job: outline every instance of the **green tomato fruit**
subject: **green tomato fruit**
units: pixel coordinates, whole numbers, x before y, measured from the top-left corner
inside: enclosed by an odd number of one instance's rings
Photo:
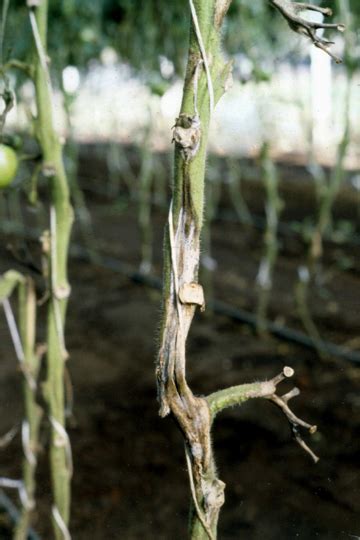
[[[18,159],[15,151],[9,146],[0,143],[0,189],[6,188],[11,184],[15,177],[17,172],[18,166]]]

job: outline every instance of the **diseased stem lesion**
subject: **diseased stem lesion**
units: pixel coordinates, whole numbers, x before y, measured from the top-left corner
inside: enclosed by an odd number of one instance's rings
[[[317,428],[298,418],[289,407],[288,402],[300,392],[296,388],[284,395],[277,395],[277,385],[295,372],[287,366],[283,372],[269,381],[237,386],[216,392],[205,398],[194,395],[186,380],[186,341],[197,306],[204,308],[203,290],[198,280],[200,245],[204,208],[204,185],[206,153],[212,96],[216,103],[226,90],[231,78],[231,62],[224,63],[221,55],[220,36],[221,25],[231,0],[192,0],[190,4],[192,16],[188,63],[186,73],[181,110],[174,127],[175,157],[173,198],[170,206],[169,219],[165,230],[164,261],[163,313],[160,334],[160,344],[156,372],[161,416],[173,415],[184,437],[191,490],[193,502],[190,517],[190,535],[192,540],[216,539],[219,512],[224,500],[224,484],[217,475],[211,440],[211,430],[214,418],[220,411],[253,398],[265,398],[277,405],[288,418],[295,439],[313,458],[317,459],[300,436],[300,428],[305,428],[312,434]],[[327,47],[315,34],[316,29],[324,27],[297,17],[297,12],[304,7],[285,0],[269,0],[271,4],[277,7],[296,31],[305,30],[316,46]]]
[[[186,381],[186,340],[197,305],[203,305],[202,289],[198,281],[200,250],[200,237],[203,217],[205,161],[210,112],[207,76],[195,28],[192,26],[189,57],[181,112],[174,128],[175,154],[175,184],[168,225],[165,234],[164,309],[157,370],[158,386],[161,417],[171,413],[175,418],[184,436],[189,472],[193,487],[194,510],[191,520],[192,538],[200,538],[204,533],[206,538],[215,538],[218,513],[223,500],[223,484],[216,476],[210,436],[211,424],[210,412],[206,399],[194,396]],[[218,97],[225,82],[222,78],[222,73],[228,75],[220,55],[220,35],[214,28],[215,0],[205,2],[196,0],[194,4],[204,45],[207,52],[212,80],[214,84],[214,94]]]

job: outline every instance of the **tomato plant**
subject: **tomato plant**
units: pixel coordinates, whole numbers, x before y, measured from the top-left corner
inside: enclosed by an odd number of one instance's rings
[[[18,159],[15,151],[9,146],[0,143],[0,189],[8,187],[12,182],[16,175],[18,167]]]

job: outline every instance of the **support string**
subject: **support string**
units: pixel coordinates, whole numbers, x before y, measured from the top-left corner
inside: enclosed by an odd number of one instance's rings
[[[193,0],[189,0],[190,9],[195,30],[196,35],[203,60],[206,73],[210,104],[210,115],[213,112],[215,104],[213,85],[207,56],[200,28],[196,11]]]
[[[192,464],[189,450],[187,445],[185,442],[185,453],[186,459],[189,478],[190,486],[191,491],[193,500],[197,515],[200,521],[210,540],[214,540],[213,534],[207,525],[205,517],[199,506],[197,499],[196,491],[194,481],[192,469]]]
[[[37,459],[35,454],[31,447],[30,440],[30,425],[28,421],[24,420],[22,424],[21,436],[22,438],[22,443],[24,454],[27,460],[31,466],[35,467],[37,462]]]
[[[52,506],[52,513],[55,521],[61,531],[63,535],[64,540],[71,540],[71,536],[69,531],[57,507],[56,506]]]
[[[15,480],[3,477],[0,477],[0,487],[18,490],[19,497],[24,508],[28,510],[32,510],[35,505],[34,501],[30,499],[27,493],[26,489],[22,480]]]
[[[39,56],[40,63],[45,75],[46,83],[48,87],[51,98],[51,115],[52,125],[54,125],[55,116],[54,111],[54,106],[52,98],[52,87],[50,75],[48,67],[48,60],[42,42],[34,10],[29,7],[29,14],[30,22],[35,43],[38,56]]]
[[[67,467],[70,477],[72,476],[73,472],[73,463],[71,447],[69,436],[64,427],[61,423],[52,416],[48,416],[51,424],[57,433],[59,437],[58,444],[56,445],[65,447],[66,455]]]
[[[34,391],[36,390],[37,386],[36,382],[25,364],[25,355],[16,321],[13,312],[9,299],[5,298],[2,302],[5,315],[14,347],[17,359],[20,365],[25,378],[31,390]]]

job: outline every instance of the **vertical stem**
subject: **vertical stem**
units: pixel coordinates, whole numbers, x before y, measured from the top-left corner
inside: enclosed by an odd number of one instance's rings
[[[252,224],[252,219],[250,211],[247,205],[242,192],[242,173],[240,163],[238,157],[230,157],[227,159],[228,179],[227,181],[228,185],[229,195],[239,221],[243,224],[247,225]]]
[[[299,315],[302,323],[309,336],[313,341],[315,347],[320,358],[326,358],[326,354],[320,345],[321,339],[320,333],[313,319],[309,303],[310,276],[309,269],[305,267],[300,267],[298,270],[298,280],[295,287],[295,298]]]
[[[338,145],[336,163],[327,182],[323,169],[315,162],[313,152],[310,152],[310,169],[315,179],[317,196],[319,203],[318,213],[308,252],[306,266],[298,268],[299,278],[295,288],[295,297],[300,318],[304,327],[314,343],[320,357],[325,359],[326,355],[319,345],[321,335],[313,319],[309,303],[309,296],[314,275],[323,253],[323,239],[331,224],[333,207],[345,177],[344,163],[350,139],[351,117],[350,109],[352,84],[354,72],[352,66],[347,66],[348,55],[352,52],[351,39],[351,13],[347,0],[337,0],[337,6],[342,18],[346,22],[345,43],[345,66],[347,70],[347,79],[343,106],[344,128],[343,135]]]
[[[64,88],[62,88],[67,127],[67,134],[68,134],[66,147],[64,147],[66,168],[71,195],[75,209],[75,213],[78,221],[82,239],[87,250],[91,261],[95,263],[98,261],[95,236],[92,223],[90,212],[87,206],[84,193],[79,183],[78,174],[79,152],[77,143],[75,139],[73,126],[71,118],[71,105],[73,97],[68,94]]]
[[[216,262],[212,255],[212,238],[211,229],[212,223],[215,218],[221,193],[221,175],[219,171],[220,164],[219,159],[214,156],[213,160],[209,161],[208,166],[208,178],[206,203],[204,211],[205,216],[201,238],[202,249],[201,260],[201,268],[200,277],[203,282],[204,290],[208,299],[213,300],[214,296],[214,281],[213,277],[216,266]],[[209,309],[205,312],[211,316],[212,314]]]
[[[38,37],[34,29],[34,20],[32,24],[36,47],[35,62],[35,83],[37,110],[36,131],[43,153],[44,166],[43,170],[49,181],[53,220],[51,230],[50,247],[48,251],[49,261],[49,289],[50,297],[48,307],[47,330],[47,379],[44,393],[47,401],[51,427],[51,438],[50,459],[54,505],[53,510],[54,538],[58,540],[68,538],[67,530],[70,512],[70,491],[71,469],[69,463],[69,443],[64,434],[65,421],[64,406],[64,363],[66,359],[63,337],[67,304],[70,291],[67,274],[69,240],[73,221],[73,213],[70,202],[69,188],[62,158],[62,148],[54,126],[51,83],[47,67],[44,63],[47,59],[47,32],[48,0],[41,0],[38,6],[30,9],[30,17],[35,15]]]
[[[9,217],[12,224],[14,224],[15,230],[18,231],[20,237],[24,239],[25,233],[25,226],[23,214],[21,209],[20,198],[20,194],[18,190],[10,190],[7,196],[8,207]]]
[[[119,148],[119,143],[111,139],[107,148],[106,149],[106,159],[109,178],[108,189],[108,193],[109,197],[113,198],[117,198],[119,194],[120,190],[120,173],[121,169],[120,165]]]
[[[149,120],[149,124],[145,132],[145,136],[140,151],[140,156],[141,160],[139,178],[138,224],[140,229],[141,243],[141,261],[140,268],[143,273],[150,273],[152,266],[152,244],[151,211],[151,192],[153,180],[153,169],[154,159],[150,145],[152,120],[150,109]]]
[[[22,436],[24,457],[23,458],[23,480],[28,504],[22,506],[21,513],[14,532],[14,540],[27,540],[28,536],[28,530],[30,526],[31,513],[35,505],[35,494],[36,482],[35,477],[37,461],[38,443],[40,424],[42,416],[42,410],[36,400],[36,386],[40,365],[39,357],[35,351],[36,313],[36,299],[33,281],[29,277],[24,283],[20,283],[19,288],[19,310],[20,332],[24,355],[24,364],[23,369],[26,370],[27,377],[24,377],[23,387],[24,397],[24,419],[22,427]],[[34,385],[29,382],[32,381]]]
[[[215,539],[219,512],[223,502],[224,483],[217,478],[210,436],[211,422],[209,407],[205,399],[195,397],[186,381],[186,340],[197,305],[203,305],[202,289],[198,282],[198,275],[200,255],[200,236],[203,224],[205,164],[210,117],[211,89],[207,65],[210,69],[215,101],[219,100],[226,89],[232,65],[223,63],[220,46],[221,28],[223,20],[231,0],[190,0],[190,6],[194,8],[196,18],[192,15],[188,61],[181,110],[174,129],[175,151],[174,189],[168,227],[165,232],[164,262],[163,314],[160,338],[160,347],[157,366],[158,392],[161,416],[165,416],[171,412],[184,436],[192,496],[194,504],[191,512],[190,535],[192,539]]]
[[[343,105],[344,130],[342,138],[338,144],[336,163],[330,177],[328,185],[323,190],[315,229],[311,245],[310,258],[311,270],[322,255],[322,247],[323,237],[331,223],[332,209],[344,179],[345,174],[344,165],[345,160],[350,140],[351,122],[351,100],[352,84],[357,63],[353,55],[355,50],[354,35],[356,35],[353,23],[353,18],[348,0],[337,0],[336,3],[338,10],[346,25],[346,31],[344,35],[344,62],[347,76],[345,93]]]
[[[321,184],[320,199],[317,220],[309,249],[306,266],[299,269],[299,278],[295,288],[295,297],[299,314],[303,325],[309,335],[317,348],[319,356],[322,358],[327,357],[318,345],[321,338],[320,333],[313,319],[308,301],[310,288],[315,274],[317,265],[321,259],[323,250],[322,246],[324,236],[331,222],[331,217],[332,209],[344,179],[345,174],[344,167],[344,162],[350,138],[349,136],[350,128],[350,111],[352,76],[351,71],[348,76],[347,83],[344,107],[344,112],[345,124],[343,136],[338,147],[336,165],[330,177],[328,184]]]
[[[106,159],[109,178],[109,184],[108,195],[115,198],[120,195],[121,181],[124,181],[132,200],[135,196],[136,181],[136,177],[132,169],[131,159],[127,154],[128,151],[123,144],[118,141],[111,140],[106,152]],[[116,126],[114,128],[116,131]]]
[[[314,266],[316,262],[322,255],[322,246],[323,238],[331,222],[331,216],[334,203],[339,192],[345,176],[344,163],[350,139],[350,127],[351,119],[350,112],[351,94],[353,74],[349,71],[346,85],[344,107],[344,114],[345,124],[342,138],[338,146],[336,163],[331,175],[327,186],[324,190],[322,199],[320,204],[316,226],[312,239],[310,256],[311,262],[311,266]]]
[[[279,196],[278,185],[279,181],[276,168],[269,154],[269,144],[265,142],[262,149],[261,162],[263,173],[262,173],[266,194],[266,202],[265,206],[266,214],[266,228],[264,236],[264,253],[260,265],[257,278],[258,289],[257,320],[257,332],[262,333],[266,332],[268,307],[271,293],[274,269],[279,249],[277,237],[277,233],[279,218],[283,203]]]

